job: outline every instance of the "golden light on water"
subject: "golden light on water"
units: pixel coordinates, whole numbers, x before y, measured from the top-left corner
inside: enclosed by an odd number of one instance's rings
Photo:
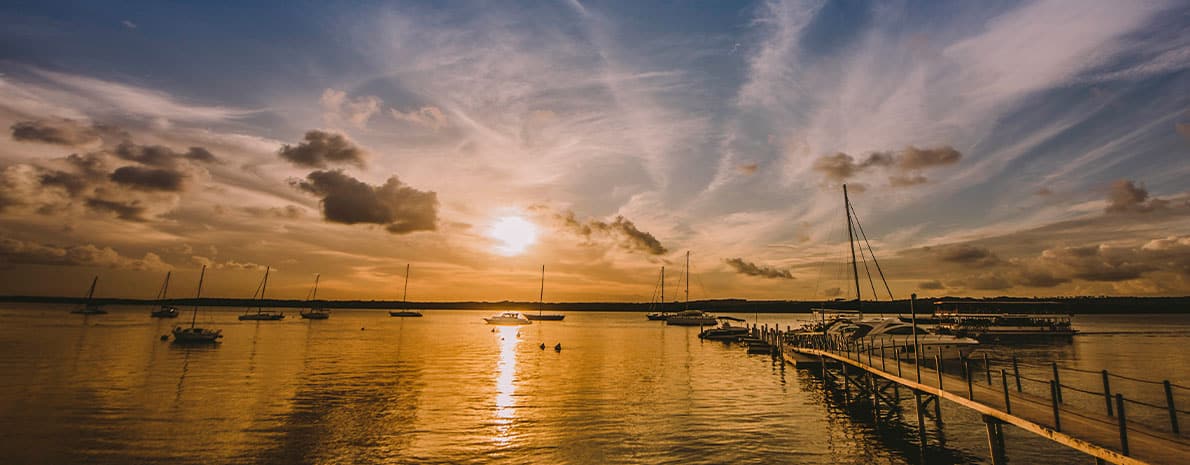
[[[507,445],[512,439],[511,430],[516,417],[515,405],[516,377],[516,353],[519,337],[517,327],[501,327],[497,329],[500,337],[500,356],[497,366],[495,406],[496,404],[495,419],[497,433],[493,440],[497,445]]]
[[[536,242],[538,234],[538,229],[536,225],[520,216],[512,215],[497,218],[488,233],[489,237],[499,242],[493,251],[506,256],[519,255]]]

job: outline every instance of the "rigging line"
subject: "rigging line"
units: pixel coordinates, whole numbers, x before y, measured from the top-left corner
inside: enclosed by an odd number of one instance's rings
[[[890,297],[890,300],[895,300],[890,288],[873,251],[860,222],[857,215],[853,215],[862,238],[871,255],[884,285]],[[852,211],[854,214],[854,209],[852,206]]]
[[[870,270],[866,258],[867,258],[863,251],[862,246],[860,249],[860,260],[862,260],[864,269],[868,279],[870,286],[872,290],[873,298],[872,296],[873,301],[878,301],[878,296]]]
[[[830,256],[830,253],[824,253],[817,267],[817,276],[814,289],[814,293],[812,294],[812,298],[817,298],[819,295],[820,284],[822,280],[824,266]],[[837,224],[833,225],[826,238],[827,241],[834,237],[836,231],[838,226]]]

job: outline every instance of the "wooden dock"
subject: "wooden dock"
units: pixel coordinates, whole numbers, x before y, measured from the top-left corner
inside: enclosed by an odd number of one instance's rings
[[[936,422],[941,422],[940,399],[980,413],[986,426],[990,455],[993,464],[1006,463],[1003,425],[1011,425],[1095,457],[1098,463],[1141,464],[1190,464],[1190,441],[1179,431],[1178,414],[1183,413],[1174,407],[1169,383],[1165,382],[1172,431],[1163,431],[1126,420],[1128,402],[1119,394],[1113,396],[1105,384],[1108,411],[1096,412],[1062,403],[1062,389],[1063,385],[1060,380],[1049,380],[1050,396],[1044,397],[1020,390],[1020,381],[1023,377],[1018,370],[974,371],[972,360],[950,361],[960,374],[934,369],[941,360],[922,361],[918,363],[901,348],[863,346],[863,341],[821,338],[817,340],[795,337],[789,332],[765,329],[757,331],[761,337],[774,342],[782,359],[800,368],[820,370],[824,377],[839,379],[847,399],[854,397],[870,403],[878,417],[881,409],[892,410],[902,400],[898,388],[902,387],[914,395],[908,399],[917,403],[918,427],[922,446],[926,443],[923,411],[928,411],[932,402]],[[1108,375],[1103,371],[1105,383]]]

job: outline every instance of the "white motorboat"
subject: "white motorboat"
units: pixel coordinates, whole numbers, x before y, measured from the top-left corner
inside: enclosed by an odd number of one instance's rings
[[[826,334],[842,335],[852,340],[861,340],[866,350],[879,351],[881,347],[885,347],[884,355],[892,357],[897,353],[902,360],[914,359],[915,338],[913,325],[894,319],[880,319],[854,322],[840,321],[828,328]],[[972,338],[938,334],[930,334],[919,330],[916,336],[916,347],[920,348],[920,359],[931,360],[940,355],[943,360],[957,360],[967,357],[979,346],[980,342]]]
[[[525,325],[533,323],[529,319],[525,318],[520,312],[503,312],[484,319],[489,325]]]

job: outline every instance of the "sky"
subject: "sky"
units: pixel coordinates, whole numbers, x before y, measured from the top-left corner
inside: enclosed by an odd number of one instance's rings
[[[942,296],[1188,295],[1190,282],[1190,1],[764,2],[525,1],[521,2],[76,2],[4,2],[0,12],[0,295],[81,295],[99,274],[98,297],[154,298],[167,271],[173,271],[170,298],[193,295],[201,265],[208,267],[205,295],[247,298],[270,266],[269,298],[303,298],[320,273],[319,296],[330,299],[400,299],[409,265],[408,300],[537,300],[543,264],[546,301],[650,301],[658,291],[660,267],[666,267],[666,298],[682,295],[686,252],[690,252],[690,298],[805,299],[854,298],[842,187],[846,184],[855,213],[862,298]]]

